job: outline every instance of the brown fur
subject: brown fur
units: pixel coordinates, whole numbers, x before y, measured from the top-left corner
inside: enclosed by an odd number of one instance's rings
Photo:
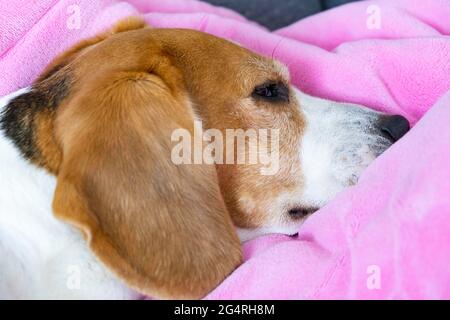
[[[170,136],[172,131],[181,127],[191,130],[193,114],[185,97],[174,95],[170,92],[184,92],[178,88],[171,88],[159,77],[139,72],[120,72],[90,84],[81,94],[62,109],[57,122],[57,131],[62,140],[64,159],[58,178],[58,185],[54,202],[54,209],[57,216],[79,227],[84,233],[93,252],[109,267],[134,288],[150,295],[166,298],[200,298],[222,281],[224,277],[240,263],[240,247],[219,191],[214,166],[174,166],[169,161],[171,146]]]
[[[52,60],[52,61],[44,70],[41,74],[36,80],[35,83],[38,83],[56,73],[82,52],[83,50],[104,40],[110,36],[119,33],[139,29],[146,28],[147,26],[144,21],[144,20],[138,17],[130,17],[124,19],[120,21],[111,29],[90,38],[82,40],[70,48],[66,50],[61,54]]]
[[[257,227],[270,218],[269,207],[273,198],[298,187],[299,181],[292,178],[292,172],[301,166],[296,155],[304,124],[292,93],[288,103],[254,102],[251,97],[254,87],[270,80],[290,84],[276,63],[219,38],[189,30],[148,29],[138,20],[130,20],[109,32],[82,42],[55,59],[33,86],[38,89],[49,79],[70,78],[70,90],[56,110],[40,112],[36,117],[36,143],[40,156],[33,160],[59,176],[53,207],[56,216],[78,227],[84,234],[90,247],[100,260],[128,284],[143,293],[162,298],[200,298],[221,282],[241,261],[240,247],[231,222],[241,227]],[[184,128],[193,131],[194,112],[199,114],[205,128],[229,129],[280,128],[281,144],[280,172],[273,176],[260,176],[259,165],[174,165],[170,159],[171,144],[170,137],[174,129]]]

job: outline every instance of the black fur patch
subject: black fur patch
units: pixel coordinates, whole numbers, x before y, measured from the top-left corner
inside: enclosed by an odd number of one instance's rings
[[[42,73],[37,80],[38,81],[40,82],[41,81],[49,78],[65,67],[66,65],[65,63],[61,63],[57,65],[56,65],[46,72]]]
[[[24,157],[29,160],[39,160],[41,156],[35,141],[36,118],[39,113],[44,112],[54,112],[63,99],[68,95],[71,80],[67,73],[63,74],[57,73],[52,76],[39,83],[33,85],[30,91],[19,96],[10,101],[0,116],[0,130],[3,130],[6,136],[11,139],[21,152]]]

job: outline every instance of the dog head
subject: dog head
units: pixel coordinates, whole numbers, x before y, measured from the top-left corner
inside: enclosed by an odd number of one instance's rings
[[[170,298],[200,298],[219,283],[241,262],[240,244],[232,224],[254,234],[272,232],[295,233],[304,217],[321,206],[343,188],[355,182],[362,168],[392,143],[389,133],[379,125],[386,116],[356,107],[336,108],[299,93],[290,85],[288,70],[280,63],[253,53],[237,45],[210,35],[190,30],[150,29],[138,20],[129,20],[120,24],[112,31],[82,42],[55,59],[28,91],[11,101],[2,117],[2,127],[26,158],[56,175],[57,183],[53,206],[55,215],[80,229],[95,255],[130,286],[152,296]],[[216,140],[207,157],[201,146],[201,161],[174,162],[174,132],[180,129],[192,138],[184,145],[193,148],[181,156],[191,160],[196,139]],[[199,125],[209,132],[198,133]]]

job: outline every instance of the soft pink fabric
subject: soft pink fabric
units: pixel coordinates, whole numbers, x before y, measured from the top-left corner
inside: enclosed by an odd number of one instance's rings
[[[267,236],[244,244],[246,262],[206,298],[212,299],[283,298],[293,299],[370,298],[450,298],[450,92],[450,51],[450,0],[383,0],[354,3],[308,18],[272,34],[229,10],[216,8],[193,0],[135,0],[123,1],[103,0],[23,1],[17,0],[0,2],[0,75],[0,96],[28,85],[54,56],[78,40],[106,28],[122,17],[141,13],[154,27],[171,27],[194,28],[236,41],[257,52],[277,58],[289,65],[293,82],[308,93],[327,98],[364,104],[378,110],[405,115],[415,126],[411,132],[374,162],[365,172],[357,185],[340,194],[334,201],[307,220],[296,239],[282,236]],[[67,29],[68,6],[79,5],[81,16],[81,29]],[[367,7],[376,5],[381,15],[381,30],[366,27]],[[381,287],[373,289],[371,282],[379,270]]]

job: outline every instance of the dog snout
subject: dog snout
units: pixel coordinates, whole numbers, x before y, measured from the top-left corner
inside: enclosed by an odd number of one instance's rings
[[[401,138],[409,131],[410,127],[408,120],[404,117],[400,115],[382,115],[378,121],[377,126],[383,135],[384,136],[393,142],[397,141]]]

